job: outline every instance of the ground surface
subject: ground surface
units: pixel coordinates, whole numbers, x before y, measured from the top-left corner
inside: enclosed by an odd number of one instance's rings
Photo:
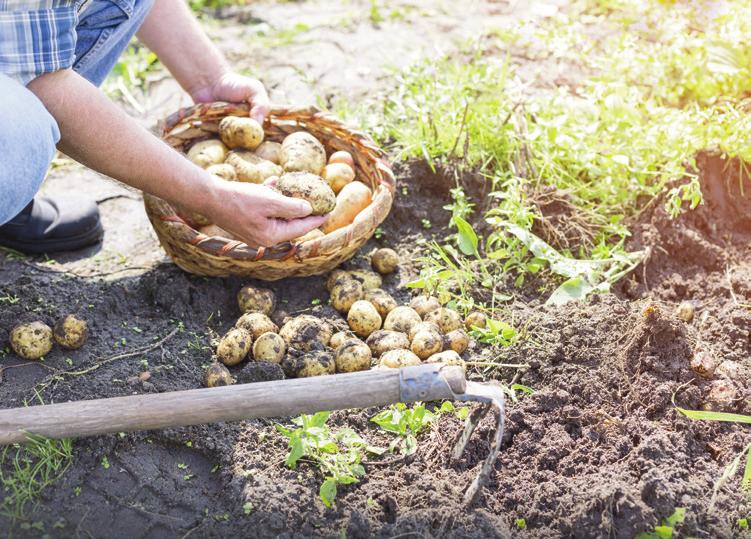
[[[316,495],[321,478],[307,465],[291,471],[283,465],[287,443],[266,420],[75,440],[73,463],[61,481],[48,489],[28,517],[52,537],[223,537],[231,535],[267,537],[508,537],[631,537],[654,526],[680,506],[688,511],[682,534],[698,537],[736,537],[735,521],[748,509],[734,479],[713,498],[712,491],[724,468],[750,441],[745,430],[736,425],[693,422],[677,414],[670,399],[689,409],[713,403],[710,391],[722,385],[727,401],[714,403],[726,411],[747,412],[751,316],[746,304],[751,293],[749,204],[735,165],[707,155],[700,160],[707,206],[671,222],[656,203],[635,224],[631,249],[649,249],[649,259],[611,294],[554,310],[530,293],[513,306],[516,326],[525,328],[527,339],[501,353],[503,361],[531,365],[516,381],[536,389],[509,408],[503,450],[490,483],[472,509],[461,507],[461,495],[487,450],[488,425],[483,425],[459,465],[448,464],[450,442],[462,423],[449,415],[421,439],[415,457],[386,466],[372,464],[361,483],[341,490],[335,509],[326,509]],[[85,191],[98,199],[108,233],[100,249],[47,261],[0,254],[0,336],[19,319],[38,316],[50,321],[65,311],[79,311],[92,322],[92,341],[79,352],[51,352],[44,364],[5,369],[0,384],[0,408],[11,408],[40,397],[46,403],[201,387],[204,366],[210,361],[209,330],[224,332],[239,316],[233,295],[245,281],[189,277],[165,260],[143,212],[139,195],[74,165],[55,169],[45,189],[56,192]],[[434,1],[406,9],[404,17],[375,25],[368,18],[368,2],[294,2],[227,12],[211,31],[229,27],[221,43],[236,65],[248,56],[253,68],[266,75],[277,99],[304,101],[315,96],[355,99],[388,84],[387,65],[402,65],[418,54],[452,46],[488,25],[512,24],[519,15],[543,16],[555,8],[474,1],[460,8]],[[399,197],[379,240],[371,240],[362,253],[380,244],[397,248],[406,262],[384,285],[402,300],[409,295],[402,285],[416,275],[420,239],[442,234],[449,217],[442,209],[453,181],[417,162],[397,166],[399,181],[410,185],[411,198]],[[271,285],[289,313],[311,312],[335,321],[341,319],[327,304],[322,278],[280,281]],[[140,113],[148,125],[184,100],[167,81],[158,84]],[[352,426],[368,440],[380,441],[369,410],[334,413],[331,424]],[[721,365],[711,379],[700,378],[688,366],[696,350],[711,352]],[[687,325],[673,316],[674,306],[685,299],[696,303],[696,319]],[[246,382],[277,377],[275,370],[245,368],[234,372]],[[2,517],[0,527],[16,537],[42,536]],[[8,353],[0,361],[5,368],[23,363]],[[307,44],[331,43],[324,56]],[[256,42],[261,26],[290,32],[269,32]],[[83,375],[71,374],[95,366],[104,359],[112,360]],[[429,232],[418,225],[423,218],[434,223]],[[274,48],[260,46],[274,34]],[[147,370],[151,377],[144,383],[136,378]],[[519,530],[516,519],[525,519],[526,531]],[[337,30],[325,26],[346,19]],[[361,256],[351,266],[366,264]],[[501,372],[506,381],[516,373]]]

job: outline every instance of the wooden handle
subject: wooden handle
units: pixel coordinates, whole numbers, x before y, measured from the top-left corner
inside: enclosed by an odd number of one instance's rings
[[[0,411],[0,444],[24,442],[28,433],[54,438],[63,438],[152,429],[264,417],[286,417],[326,410],[362,408],[392,404],[400,401],[401,374],[399,369],[377,369],[348,374],[266,382],[201,389],[34,406]],[[449,383],[435,366],[425,365],[409,369],[416,375],[430,372],[443,380],[443,388],[434,383],[420,396],[425,401],[451,398]],[[450,387],[456,387],[455,372],[447,371],[452,381]]]

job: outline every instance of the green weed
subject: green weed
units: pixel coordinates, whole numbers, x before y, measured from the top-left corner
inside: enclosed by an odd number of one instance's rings
[[[441,414],[453,413],[461,419],[465,419],[469,411],[468,407],[455,408],[451,401],[446,401],[434,412],[429,410],[424,403],[415,403],[411,408],[403,403],[398,403],[378,413],[371,420],[384,430],[397,435],[389,447],[390,452],[399,449],[404,456],[413,454],[417,449],[417,435],[434,423]]]
[[[634,539],[668,539],[672,538],[676,527],[685,521],[686,511],[684,508],[677,507],[671,515],[663,519],[662,524],[655,527],[653,531],[646,532],[642,532],[636,535]]]

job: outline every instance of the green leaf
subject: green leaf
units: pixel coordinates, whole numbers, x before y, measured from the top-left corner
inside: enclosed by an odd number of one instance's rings
[[[575,277],[567,280],[558,287],[547,300],[544,304],[558,306],[563,305],[571,301],[578,300],[585,298],[588,294],[594,290],[594,287],[582,277]]]
[[[319,495],[325,506],[331,508],[336,497],[337,493],[337,482],[332,478],[326,478],[322,484],[319,490]]]
[[[667,526],[673,527],[684,522],[686,515],[686,509],[681,507],[676,507],[672,515],[671,515],[664,520],[664,524]]]
[[[478,237],[471,225],[464,219],[458,216],[454,216],[451,221],[457,226],[458,234],[458,248],[466,255],[478,255]]]
[[[684,409],[679,407],[675,407],[678,411],[690,419],[710,421],[733,422],[747,424],[751,424],[751,416],[731,413],[706,411]]]
[[[673,535],[674,529],[672,526],[655,526],[654,531],[655,535],[660,539],[671,539]]]

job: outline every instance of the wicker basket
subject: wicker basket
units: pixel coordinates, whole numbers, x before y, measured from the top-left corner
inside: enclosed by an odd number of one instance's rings
[[[351,257],[367,241],[389,213],[394,196],[395,179],[383,151],[366,135],[347,128],[335,118],[314,107],[300,108],[273,108],[264,127],[267,140],[280,141],[290,133],[303,129],[308,131],[321,141],[329,152],[345,150],[351,153],[355,161],[357,179],[367,184],[373,191],[372,203],[359,213],[354,222],[317,239],[298,243],[287,242],[268,248],[256,248],[239,241],[207,236],[198,232],[182,219],[170,203],[144,193],[146,212],[164,249],[179,267],[190,273],[205,276],[242,276],[268,280],[276,280],[287,277],[317,275],[329,271]],[[182,153],[194,141],[216,136],[219,121],[226,116],[248,116],[248,106],[216,102],[181,109],[165,120],[163,139]]]

